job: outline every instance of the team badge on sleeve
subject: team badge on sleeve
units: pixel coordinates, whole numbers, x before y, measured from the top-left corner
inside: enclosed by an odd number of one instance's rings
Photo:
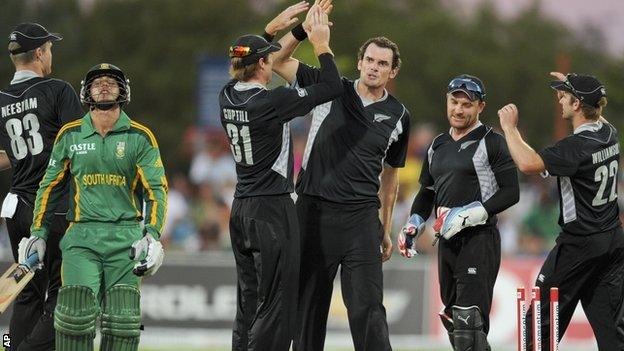
[[[116,151],[115,153],[116,157],[120,159],[124,157],[125,155],[125,141],[118,141],[116,147]]]

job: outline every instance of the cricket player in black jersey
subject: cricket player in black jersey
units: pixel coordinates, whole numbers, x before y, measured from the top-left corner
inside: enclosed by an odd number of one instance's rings
[[[617,130],[600,115],[607,102],[605,87],[593,76],[552,72],[558,80],[551,82],[551,87],[556,90],[563,118],[571,122],[574,132],[554,145],[536,152],[523,140],[517,128],[518,120],[518,108],[512,104],[506,105],[499,112],[500,123],[512,156],[520,171],[525,173],[557,176],[560,199],[560,212],[559,223],[561,231],[538,276],[535,285],[541,288],[541,320],[542,350],[550,350],[549,291],[551,287],[559,287],[559,340],[563,337],[579,300],[591,325],[600,350],[624,350],[624,311],[623,307],[624,269],[624,234],[619,218],[617,184],[620,154]],[[528,338],[527,350],[532,348],[532,339]],[[533,311],[528,311],[527,320],[531,320]],[[531,335],[532,328],[529,323],[527,335]]]
[[[0,91],[0,111],[1,115],[0,140],[2,148],[9,158],[13,171],[10,191],[3,203],[1,216],[6,219],[14,260],[18,259],[18,245],[22,239],[28,237],[33,218],[33,204],[41,180],[45,172],[56,135],[63,124],[81,117],[83,112],[79,99],[72,87],[65,81],[46,77],[52,72],[52,43],[62,39],[60,35],[50,33],[42,26],[35,23],[24,23],[16,26],[9,36],[8,50],[16,71],[8,87]],[[58,290],[61,284],[60,273],[61,255],[58,243],[67,226],[64,216],[67,210],[68,201],[64,201],[55,211],[56,215],[50,226],[50,233],[43,268],[16,299],[10,324],[11,350],[50,350],[54,348],[53,312],[55,307]]]
[[[510,156],[502,136],[480,122],[479,117],[485,107],[486,91],[481,80],[471,75],[461,75],[449,81],[447,98],[447,117],[451,127],[448,133],[439,134],[428,148],[428,156],[424,161],[420,177],[421,188],[413,202],[410,219],[399,235],[398,244],[401,255],[409,258],[416,253],[414,246],[418,236],[422,234],[426,221],[435,207],[437,216],[434,230],[439,233],[438,266],[441,299],[445,307],[439,315],[449,335],[450,341],[456,351],[482,351],[490,349],[486,339],[489,329],[489,315],[492,303],[493,290],[500,264],[501,248],[496,215],[515,204],[519,198],[517,171]]]
[[[230,233],[238,274],[238,307],[233,333],[233,350],[280,351],[289,350],[294,332],[299,271],[299,228],[294,203],[291,197],[293,190],[293,155],[289,121],[298,116],[306,115],[311,109],[340,95],[342,91],[339,74],[329,45],[330,34],[327,15],[317,6],[312,6],[308,35],[320,62],[319,81],[315,84],[300,88],[279,87],[268,91],[266,87],[272,76],[273,55],[282,48],[256,35],[246,35],[239,38],[229,50],[232,61],[231,74],[233,78],[220,93],[221,122],[229,138],[236,165],[238,180],[230,217]]]
[[[344,93],[340,97],[316,107],[312,114],[312,123],[297,184],[297,209],[302,237],[302,256],[299,295],[299,333],[293,347],[298,351],[318,351],[324,348],[327,320],[335,275],[341,265],[341,285],[349,320],[355,350],[391,351],[385,309],[382,303],[383,293],[382,261],[389,259],[392,251],[390,236],[391,218],[398,185],[398,168],[404,166],[409,130],[409,114],[406,108],[385,89],[386,84],[398,74],[400,63],[400,54],[396,44],[384,37],[377,37],[364,42],[358,54],[359,79],[354,81],[343,78]],[[283,49],[276,56],[274,71],[299,89],[307,88],[319,82],[322,77],[321,72],[291,57],[298,44],[305,39],[305,22],[280,39]]]

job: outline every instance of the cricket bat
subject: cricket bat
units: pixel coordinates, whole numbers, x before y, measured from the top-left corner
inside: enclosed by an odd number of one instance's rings
[[[35,253],[28,257],[27,261],[23,264],[14,263],[0,278],[0,314],[2,314],[15,299],[22,290],[30,281],[34,276],[39,261],[38,259],[38,255]]]

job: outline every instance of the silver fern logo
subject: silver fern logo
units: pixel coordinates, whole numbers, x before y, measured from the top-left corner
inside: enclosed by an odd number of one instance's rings
[[[477,140],[470,140],[472,141],[467,141],[461,144],[459,149],[458,152],[459,152],[465,149],[469,146],[477,142]]]
[[[382,121],[391,119],[391,117],[383,114],[375,113],[374,116],[374,122],[382,122]]]

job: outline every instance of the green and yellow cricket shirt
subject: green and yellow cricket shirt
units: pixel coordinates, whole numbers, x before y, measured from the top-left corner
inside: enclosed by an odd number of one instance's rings
[[[70,201],[67,219],[71,222],[102,222],[139,221],[144,218],[146,231],[158,239],[165,221],[167,184],[165,174],[156,139],[148,128],[130,119],[122,110],[121,115],[109,133],[103,138],[93,126],[90,112],[80,119],[65,125],[59,130],[45,175],[40,184],[36,199],[31,235],[47,239],[47,225],[51,220],[57,201],[61,200],[62,183],[66,181],[70,182]],[[143,216],[143,205],[144,201],[146,206]]]

